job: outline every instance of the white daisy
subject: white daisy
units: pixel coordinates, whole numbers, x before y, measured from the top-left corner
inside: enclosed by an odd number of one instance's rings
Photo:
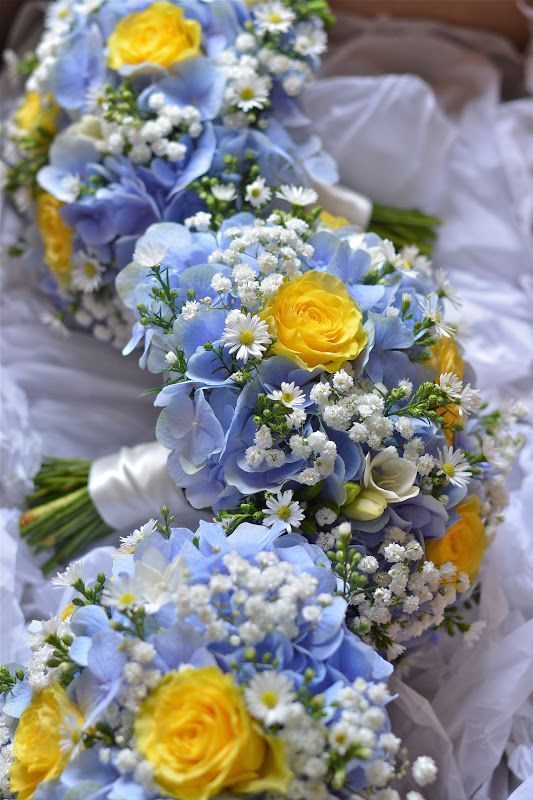
[[[453,338],[455,334],[455,330],[454,326],[442,321],[441,314],[439,307],[439,299],[437,295],[429,295],[420,302],[420,309],[425,317],[429,318],[432,322],[434,326],[436,334],[440,337],[444,337]]]
[[[145,241],[137,244],[133,257],[136,262],[142,266],[148,268],[160,266],[166,255],[168,250],[166,246],[160,243]]]
[[[136,575],[132,575],[122,574],[120,577],[113,579],[104,591],[102,595],[102,601],[106,605],[120,609],[131,608],[143,604],[145,597],[145,587],[143,581],[139,581]]]
[[[462,382],[455,373],[449,372],[441,374],[439,378],[439,387],[453,399],[459,399],[463,388]]]
[[[245,691],[245,699],[250,713],[257,719],[261,720],[267,727],[285,722],[289,710],[296,697],[293,685],[289,679],[284,675],[273,672],[265,672],[256,674]]]
[[[77,580],[82,579],[82,560],[77,560],[68,565],[66,569],[62,572],[58,572],[56,576],[51,581],[52,585],[57,588],[62,588],[71,587]]]
[[[230,88],[230,99],[244,112],[262,108],[267,104],[270,90],[270,80],[251,71],[246,71],[245,74],[240,76],[233,81]]]
[[[467,485],[468,481],[472,475],[469,465],[462,450],[455,450],[450,446],[444,446],[443,450],[438,450],[437,464],[439,468],[437,475],[445,474],[452,486],[463,487]]]
[[[292,185],[282,185],[276,193],[276,196],[292,205],[299,206],[306,206],[316,203],[318,196],[314,189]]]
[[[82,746],[83,720],[81,720],[72,712],[68,712],[61,718],[59,726],[59,747],[62,755],[72,758],[80,752]]]
[[[262,523],[269,527],[282,522],[286,531],[290,533],[293,527],[297,527],[304,518],[304,514],[298,502],[293,500],[293,493],[290,489],[285,492],[279,492],[276,496],[272,495],[266,501],[266,507],[262,510],[266,515]]]
[[[264,177],[259,177],[251,183],[246,186],[245,199],[248,202],[255,208],[260,208],[270,201],[272,194],[271,188],[267,186]]]
[[[448,279],[445,271],[441,269],[435,270],[435,276],[437,284],[437,293],[439,297],[447,299],[455,308],[459,308],[462,304],[462,302],[457,291]]]
[[[461,407],[468,413],[479,410],[482,404],[482,399],[479,390],[471,388],[470,384],[466,385],[461,393],[460,400]]]
[[[124,537],[120,537],[120,542],[119,553],[133,553],[138,545],[142,540],[156,532],[158,524],[156,520],[151,518],[149,521],[133,531],[133,533]]]
[[[235,353],[237,359],[246,363],[250,357],[260,359],[271,342],[267,324],[256,315],[238,313],[227,316],[226,325],[221,338],[231,354]]]
[[[268,397],[273,400],[282,402],[287,408],[295,409],[301,406],[305,403],[306,399],[304,392],[293,382],[289,383],[282,381],[280,389],[275,389],[267,395]]]
[[[211,192],[215,198],[220,201],[230,202],[235,199],[237,192],[234,184],[232,183],[224,184],[220,183],[215,185],[211,187]]]
[[[73,257],[72,284],[74,288],[86,293],[94,292],[101,285],[101,277],[104,270],[102,266],[98,260],[79,250]]]
[[[294,50],[301,55],[306,56],[320,55],[326,51],[327,47],[327,37],[325,32],[322,28],[318,28],[311,24],[303,24],[298,27],[294,43]]]
[[[266,31],[270,33],[287,33],[295,19],[295,14],[291,9],[279,2],[272,2],[257,7],[254,11],[256,26],[259,31]]]

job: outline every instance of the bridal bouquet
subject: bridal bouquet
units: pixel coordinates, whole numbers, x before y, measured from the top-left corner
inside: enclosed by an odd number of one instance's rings
[[[285,535],[282,523],[270,527],[242,524],[229,536],[216,524],[202,524],[196,533],[151,522],[123,541],[110,566],[102,554],[102,569],[92,581],[84,580],[82,563],[76,562],[54,581],[58,587],[72,587],[75,596],[58,618],[31,626],[32,659],[27,666],[0,669],[2,769],[2,796],[40,800],[72,797],[145,799],[163,797],[190,800],[247,797],[254,798],[400,800],[400,793],[392,787],[398,778],[424,787],[435,780],[437,768],[431,757],[419,756],[411,765],[399,739],[391,730],[386,707],[391,699],[385,681],[392,667],[345,626],[346,601],[336,594],[336,577],[322,551],[297,534]],[[415,789],[402,796],[409,800],[424,800]]]
[[[326,46],[326,26],[332,18],[325,0],[282,0],[247,4],[238,0],[197,0],[146,2],[67,0],[49,5],[44,33],[36,51],[14,65],[27,76],[25,96],[8,125],[6,182],[20,210],[30,210],[41,235],[46,272],[42,283],[58,308],[55,323],[80,327],[121,348],[127,338],[129,319],[114,293],[113,278],[130,260],[138,239],[155,221],[182,221],[199,212],[208,212],[219,222],[236,211],[264,209],[269,203],[272,185],[292,183],[322,187],[337,180],[337,170],[298,104],[298,97],[314,75]],[[421,248],[431,243],[434,220],[418,213],[375,207],[373,222],[400,242],[419,240]],[[353,196],[361,224],[367,225],[372,210],[369,200]],[[12,252],[24,250],[23,241],[15,243]]]
[[[238,213],[213,230],[205,213],[196,214],[187,224],[154,224],[138,242],[132,263],[119,274],[118,292],[138,319],[128,349],[145,344],[141,362],[165,378],[155,403],[163,408],[157,425],[158,453],[168,454],[169,475],[180,491],[179,512],[191,507],[214,514],[228,534],[245,521],[299,531],[327,552],[343,582],[351,629],[393,659],[430,628],[469,629],[454,604],[471,596],[481,561],[505,502],[502,476],[518,442],[508,431],[516,411],[487,412],[471,383],[456,338],[456,328],[444,319],[444,300],[458,302],[448,280],[413,249],[398,254],[392,245],[372,234],[361,235],[348,226],[332,231],[315,218],[313,190],[287,185],[277,192],[287,208],[262,219],[248,213]],[[32,507],[22,518],[22,531],[33,545],[71,553],[84,537],[109,532],[84,486],[50,504],[51,514]],[[124,506],[135,503],[143,481],[156,482],[149,461],[128,490],[117,493]],[[159,454],[154,473],[161,476],[162,462]],[[78,505],[76,492],[83,492],[85,506]]]

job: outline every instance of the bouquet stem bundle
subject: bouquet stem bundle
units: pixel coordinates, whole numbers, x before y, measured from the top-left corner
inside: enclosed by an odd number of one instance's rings
[[[437,235],[436,230],[441,221],[436,217],[428,215],[417,209],[404,209],[373,203],[370,221],[367,229],[384,239],[389,239],[400,251],[404,246],[416,245],[422,254],[427,255],[431,254]]]
[[[113,532],[111,528],[102,520],[89,494],[88,484],[91,461],[83,459],[69,458],[46,458],[35,480],[35,490],[28,498],[28,510],[23,513],[20,520],[20,528],[21,534],[36,553],[53,549],[53,553],[41,567],[46,575],[68,561],[80,547]]]

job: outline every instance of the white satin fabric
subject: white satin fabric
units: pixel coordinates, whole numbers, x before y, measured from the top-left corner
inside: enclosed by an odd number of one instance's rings
[[[448,270],[464,299],[458,322],[471,332],[466,346],[484,394],[496,399],[501,394],[522,398],[533,412],[531,382],[533,274],[531,235],[533,216],[531,173],[533,164],[531,100],[520,98],[526,84],[523,59],[500,37],[428,23],[343,20],[337,28],[338,40],[324,67],[323,78],[308,92],[306,105],[330,151],[339,161],[342,183],[385,203],[420,207],[443,218],[435,261]],[[479,642],[469,651],[459,639],[429,640],[395,681],[400,697],[392,707],[395,722],[413,753],[432,753],[441,767],[439,786],[422,792],[430,800],[531,800],[533,796],[533,724],[530,694],[533,688],[533,444],[530,439],[510,480],[510,505],[505,522],[487,557],[480,615],[488,624]],[[64,341],[39,322],[44,303],[30,280],[31,266],[14,260],[5,264],[3,355],[4,370],[28,393],[33,423],[42,433],[44,452],[94,457],[153,438],[155,415],[150,399],[139,395],[154,382],[153,376],[139,371],[135,363],[86,336],[74,334]],[[1,608],[9,633],[2,642],[2,661],[24,656],[23,616],[44,615],[59,608],[62,594],[42,582],[34,563],[16,536],[16,513],[10,512],[2,547]]]
[[[166,467],[169,452],[156,441],[129,448],[123,447],[117,452],[96,460],[91,467],[88,485],[89,493],[102,519],[111,527],[117,529],[133,528],[142,520],[149,518],[159,518],[162,505],[167,506],[181,526],[193,529],[198,526],[201,519],[209,520],[208,516],[191,507],[185,498],[184,491],[171,480]]]

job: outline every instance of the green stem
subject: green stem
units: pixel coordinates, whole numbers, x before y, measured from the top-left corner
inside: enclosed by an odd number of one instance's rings
[[[29,508],[21,515],[20,526],[21,534],[35,552],[52,551],[42,568],[45,574],[68,562],[77,551],[97,539],[107,535],[113,531],[101,518],[89,494],[88,483],[91,462],[87,460],[54,458],[46,459],[35,480],[36,489],[28,499]]]
[[[368,228],[382,238],[388,238],[398,248],[413,244],[417,246],[422,253],[430,254],[436,238],[436,228],[440,223],[438,218],[424,213],[416,209],[402,209],[375,203],[372,209],[372,214]]]

